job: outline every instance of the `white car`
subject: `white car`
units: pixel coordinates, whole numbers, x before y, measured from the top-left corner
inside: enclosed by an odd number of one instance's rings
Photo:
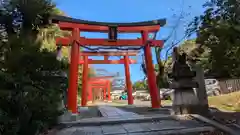
[[[112,99],[117,100],[120,98],[121,94],[112,94],[111,97]]]
[[[148,101],[152,100],[151,99],[151,97],[149,93],[148,95],[144,96],[143,100]]]
[[[205,79],[205,83],[206,91],[208,96],[217,96],[221,94],[221,90],[220,92],[221,89],[219,83],[219,81],[215,79]]]
[[[161,99],[166,100],[172,100],[173,99],[173,95],[174,89],[160,89],[160,95]]]

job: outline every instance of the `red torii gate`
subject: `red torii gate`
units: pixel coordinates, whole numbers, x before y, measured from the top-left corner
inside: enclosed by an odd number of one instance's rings
[[[74,98],[68,98],[68,109],[73,113],[77,113],[77,96],[73,95],[77,95],[78,67],[80,48],[79,50],[80,45],[83,46],[140,46],[144,47],[145,61],[147,70],[148,84],[150,91],[151,98],[152,108],[160,108],[160,99],[158,89],[156,85],[156,80],[155,73],[152,61],[151,47],[162,47],[164,41],[158,40],[149,39],[149,33],[155,33],[159,31],[160,27],[166,25],[166,20],[162,19],[151,21],[131,23],[112,23],[100,22],[88,21],[62,16],[54,16],[50,19],[53,23],[57,23],[60,29],[72,31],[72,37],[57,38],[56,41],[57,44],[62,44],[63,46],[67,46],[71,45],[71,56],[70,73],[69,84],[68,97],[72,97]],[[83,37],[79,36],[82,31],[91,32],[103,32],[108,33],[109,37],[108,39],[100,39],[96,38],[94,39],[90,39]],[[118,33],[141,33],[142,38],[136,39],[117,39]],[[84,62],[88,60],[85,56]]]
[[[106,100],[106,91],[108,94],[108,101],[111,101],[110,91],[111,87],[111,83],[110,80],[104,79],[97,79],[94,77],[95,78],[90,78],[90,83],[88,87],[88,101],[93,100],[92,94],[93,92],[92,93],[92,88],[102,88],[103,90],[103,99]],[[112,75],[111,79],[113,77]]]
[[[89,81],[88,76],[88,64],[124,64],[125,70],[126,83],[127,87],[128,99],[128,104],[131,105],[133,104],[132,87],[131,81],[130,78],[130,73],[129,64],[135,64],[137,60],[129,59],[129,56],[135,56],[139,53],[136,51],[126,51],[118,52],[114,51],[110,52],[111,51],[105,52],[107,51],[103,51],[101,52],[84,52],[80,54],[83,58],[83,60],[80,60],[79,64],[83,64],[83,70],[82,89],[82,100],[81,104],[82,106],[86,106],[87,104],[87,99],[88,84],[87,82]],[[88,56],[104,56],[104,60],[93,60],[88,58]],[[119,60],[109,60],[109,56],[124,56],[124,58],[122,58]],[[98,79],[103,79],[104,77],[99,77]],[[105,77],[106,78],[108,78],[109,77]],[[95,79],[96,81],[96,78]]]

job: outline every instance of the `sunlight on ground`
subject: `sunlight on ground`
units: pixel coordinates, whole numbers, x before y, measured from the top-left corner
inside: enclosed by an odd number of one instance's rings
[[[171,105],[172,103],[172,101],[170,100],[161,100],[161,104],[165,106]]]
[[[234,92],[232,93],[219,96],[211,97],[208,98],[209,102],[209,106],[211,107],[215,107],[221,110],[226,111],[240,111],[240,92]]]
[[[229,111],[240,112],[240,92],[234,92],[232,93],[219,96],[210,97],[208,98],[208,102],[210,107],[214,107],[217,108],[222,111]],[[170,100],[162,100],[162,105],[167,105],[171,104],[172,101]]]
[[[209,106],[212,107],[217,108],[222,111],[236,111],[240,112],[240,92],[234,92],[232,93],[218,96],[210,97],[208,98]],[[162,100],[162,105],[167,105],[171,104],[172,101],[170,100]]]
[[[234,92],[232,93],[219,96],[209,97],[208,99],[210,108],[211,107],[218,108],[219,110],[224,111],[235,111],[240,112],[240,92]],[[116,100],[110,103],[106,103],[115,106],[123,106],[127,105],[127,101],[121,100]],[[167,106],[171,105],[172,101],[170,100],[162,100],[161,103],[163,106]],[[89,106],[97,104],[88,103]],[[142,101],[145,102],[151,102],[149,101]]]

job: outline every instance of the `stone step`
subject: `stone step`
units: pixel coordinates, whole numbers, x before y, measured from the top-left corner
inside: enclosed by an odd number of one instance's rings
[[[180,122],[172,121],[166,121],[159,122],[135,123],[116,124],[112,125],[92,126],[76,127],[66,128],[59,131],[56,135],[91,135],[114,135],[118,134],[129,135],[176,135],[182,134],[185,135],[193,133],[206,132],[212,132],[216,129],[214,127],[205,125],[198,125],[194,127],[189,127],[189,125],[184,124]]]
[[[121,123],[129,123],[144,122],[148,122],[162,120],[170,120],[181,119],[185,119],[185,116],[180,116],[164,115],[160,114],[158,115],[137,115],[135,118],[134,116],[130,117],[118,117],[120,116],[107,117],[91,118],[83,119],[75,121],[69,122],[64,122],[60,123],[60,127],[64,127],[81,126],[87,126],[92,125],[90,126],[109,125]]]
[[[98,108],[101,113],[103,117],[120,117],[118,118],[125,117],[123,118],[128,117],[130,118],[131,117],[137,117],[138,115],[138,114],[131,112],[127,112],[123,110],[119,109],[115,107],[107,106],[99,106]]]

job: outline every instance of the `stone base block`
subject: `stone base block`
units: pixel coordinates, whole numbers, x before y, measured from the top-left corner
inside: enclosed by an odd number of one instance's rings
[[[173,112],[171,113],[176,115],[187,114],[199,114],[205,116],[209,116],[209,113],[208,106],[204,105],[205,106],[201,105],[174,105],[172,109]]]

